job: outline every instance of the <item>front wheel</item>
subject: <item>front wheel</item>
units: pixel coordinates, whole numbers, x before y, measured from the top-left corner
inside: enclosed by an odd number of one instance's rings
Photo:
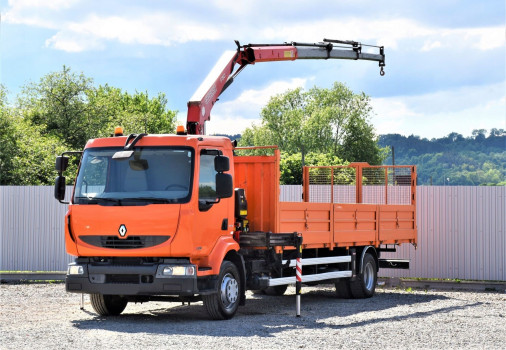
[[[90,297],[91,304],[93,308],[99,315],[104,316],[112,316],[119,315],[126,308],[128,301],[126,298],[116,295],[91,294]]]
[[[202,296],[203,302],[208,314],[212,319],[217,320],[229,319],[234,316],[238,308],[240,300],[240,293],[241,287],[240,276],[237,268],[231,261],[223,261],[218,278],[218,291],[212,294]]]
[[[354,299],[371,298],[374,294],[377,281],[377,267],[376,262],[374,258],[370,253],[366,253],[363,260],[362,273],[359,273],[354,281],[350,281],[350,292]]]

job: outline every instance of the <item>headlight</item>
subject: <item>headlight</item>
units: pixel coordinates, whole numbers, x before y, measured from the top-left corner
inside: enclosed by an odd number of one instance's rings
[[[83,266],[79,265],[70,265],[68,268],[68,274],[71,275],[82,275],[84,274],[84,270]]]
[[[191,266],[164,266],[162,269],[162,275],[165,276],[190,276],[195,274],[195,268],[192,264]]]

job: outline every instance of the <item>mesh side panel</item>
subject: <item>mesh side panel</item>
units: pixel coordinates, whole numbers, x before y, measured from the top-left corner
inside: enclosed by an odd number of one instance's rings
[[[309,202],[319,202],[326,203],[330,202],[331,196],[331,168],[310,168],[309,171],[309,179],[310,191]]]
[[[351,168],[337,167],[333,169],[334,174],[334,194],[333,203],[345,203],[349,204],[356,203],[356,168]]]
[[[411,167],[405,167],[386,166],[376,167],[363,167],[360,165],[350,165],[352,166],[322,167],[315,167],[309,168],[309,201],[314,202],[329,203],[332,201],[335,203],[357,203],[357,168],[362,168],[362,195],[361,202],[365,204],[388,204],[407,205],[411,204]]]
[[[411,168],[397,168],[389,167],[388,172],[388,182],[389,184],[387,193],[388,195],[388,204],[411,204]]]
[[[362,202],[368,204],[395,204],[399,205],[404,204],[408,205],[411,204],[411,168],[401,168],[384,166],[386,167],[374,168],[362,168],[363,179]]]
[[[362,203],[369,204],[386,204],[385,182],[386,176],[385,172],[385,168],[363,168],[362,173],[362,181],[363,185],[362,192]]]

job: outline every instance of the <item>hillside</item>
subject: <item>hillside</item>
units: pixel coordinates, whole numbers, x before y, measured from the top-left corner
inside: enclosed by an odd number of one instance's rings
[[[380,135],[378,144],[382,147],[394,147],[395,164],[413,164],[417,166],[419,185],[478,185],[506,185],[506,132],[502,129],[493,129],[487,134],[485,130],[473,130],[473,137],[464,137],[457,133],[452,133],[445,137],[431,140],[412,135],[407,137],[397,134]],[[384,164],[392,164],[392,155],[390,151],[389,157],[385,159]]]

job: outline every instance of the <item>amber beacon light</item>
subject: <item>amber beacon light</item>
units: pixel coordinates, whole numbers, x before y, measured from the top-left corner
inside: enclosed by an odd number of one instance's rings
[[[118,126],[118,127],[115,128],[114,132],[114,136],[123,136],[123,128]]]

